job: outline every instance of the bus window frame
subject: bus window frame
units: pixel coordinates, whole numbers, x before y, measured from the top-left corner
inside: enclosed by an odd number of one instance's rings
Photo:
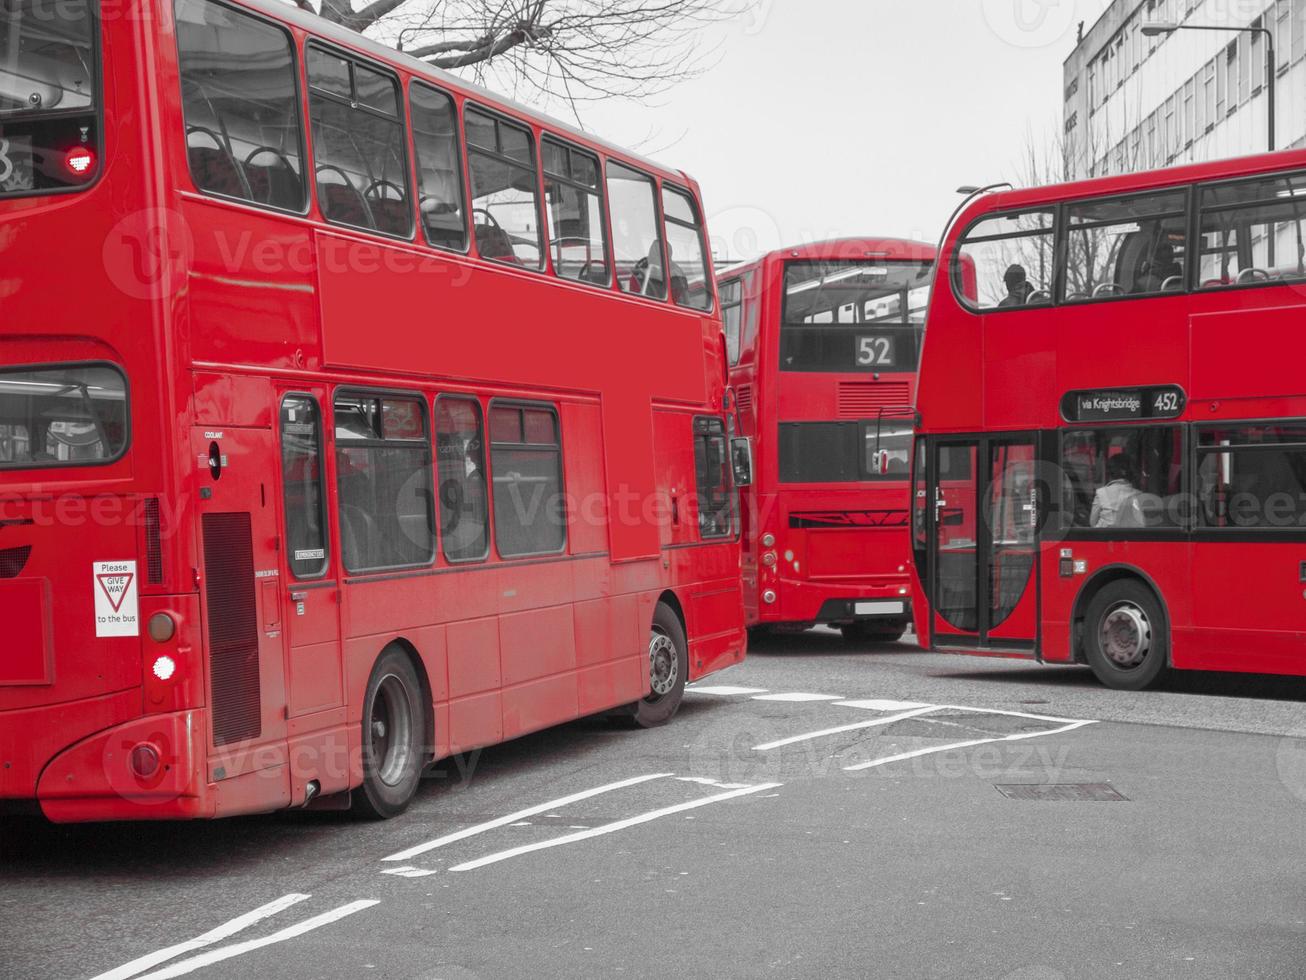
[[[0,201],[4,201],[78,193],[89,190],[99,184],[108,169],[105,160],[105,143],[107,88],[105,81],[103,54],[103,20],[100,0],[86,0],[92,28],[92,67],[94,72],[95,92],[96,97],[94,110],[96,137],[93,148],[96,154],[96,171],[91,179],[76,185],[0,194]],[[57,109],[32,115],[57,119],[64,115],[74,116],[73,111]],[[25,118],[16,113],[12,115],[0,114],[0,121]]]
[[[611,229],[609,173],[609,165],[615,165],[648,180],[652,186],[656,228],[661,249],[662,267],[665,281],[664,294],[661,298],[621,288],[615,255],[615,242],[612,243],[613,255],[613,278],[615,289],[623,296],[674,308],[696,315],[700,312],[675,304],[671,295],[669,262],[667,256],[666,230],[662,204],[662,182],[658,176],[620,157],[603,157],[603,178],[605,193],[605,201],[609,209],[608,221]]]
[[[434,473],[434,488],[438,541],[437,550],[445,565],[453,567],[483,564],[488,561],[495,547],[493,543],[494,531],[493,475],[490,470],[488,427],[488,413],[480,397],[473,394],[441,391],[432,401],[430,435],[433,447],[432,462]],[[481,459],[485,485],[486,507],[485,549],[481,556],[455,559],[449,557],[445,549],[445,537],[440,519],[442,514],[439,496],[440,478],[438,442],[435,418],[441,400],[446,401],[459,401],[474,405],[478,414],[481,442]]]
[[[676,308],[696,315],[713,316],[719,307],[717,292],[715,270],[712,263],[706,224],[701,203],[697,195],[688,188],[674,183],[659,180],[656,201],[661,224],[664,265],[667,287],[667,300]],[[671,266],[668,254],[667,224],[694,232],[699,240],[705,278],[704,286],[710,303],[705,309],[675,300],[671,283]],[[667,217],[662,196],[669,191],[683,195],[688,202],[695,216],[696,224],[690,225],[675,217]]]
[[[106,367],[115,371],[122,378],[123,385],[125,412],[123,445],[116,455],[100,460],[48,461],[39,465],[34,462],[25,464],[0,463],[0,472],[19,472],[37,470],[81,468],[109,466],[124,459],[133,445],[132,396],[130,380],[123,366],[105,359],[90,359],[86,360],[7,365],[0,369],[0,380],[7,374],[26,373],[94,367]]]
[[[252,8],[239,7],[224,0],[194,0],[224,8],[234,14],[246,16],[279,30],[289,42],[295,90],[294,96],[298,134],[298,145],[303,193],[303,202],[300,209],[281,208],[268,203],[219,193],[201,188],[196,181],[192,171],[186,141],[189,135],[185,130],[185,100],[181,88],[181,60],[180,33],[174,24],[174,43],[176,48],[178,79],[178,105],[182,118],[182,150],[186,157],[186,172],[193,192],[210,199],[233,203],[272,213],[307,217],[314,203],[316,179],[309,187],[309,168],[311,151],[307,139],[309,120],[305,113],[308,102],[307,67],[305,58],[294,34],[287,25],[272,19]],[[174,19],[177,0],[172,0]]]
[[[1062,212],[1065,202],[1018,207],[1010,210],[999,208],[982,212],[974,218],[956,238],[949,257],[949,278],[954,299],[963,310],[978,316],[1034,310],[1045,310],[1055,306],[1058,290],[1057,283],[1061,273],[1059,230],[1063,223]],[[1052,239],[1053,276],[1043,291],[1050,297],[1046,303],[987,307],[973,305],[962,293],[963,247],[973,241],[984,243],[1022,238],[1033,238],[1045,234]],[[968,237],[973,229],[985,221],[1000,217],[1013,218],[1041,212],[1051,213],[1053,226],[1045,232],[1016,232],[1000,235],[988,235],[973,240]]]
[[[1196,499],[1198,470],[1203,455],[1217,455],[1223,452],[1271,452],[1303,443],[1279,443],[1222,447],[1201,447],[1202,432],[1213,430],[1249,428],[1285,424],[1306,425],[1306,416],[1281,416],[1265,418],[1242,418],[1195,421],[1188,424],[1189,434],[1189,471],[1186,475],[1192,484],[1188,491]],[[1191,538],[1194,542],[1251,543],[1286,543],[1301,544],[1306,527],[1212,526],[1199,519],[1201,511],[1195,507],[1190,515],[1188,530]]]
[[[1187,541],[1198,527],[1193,509],[1185,503],[1181,521],[1171,525],[1096,528],[1089,526],[1080,526],[1068,521],[1064,507],[1067,472],[1064,464],[1067,434],[1090,432],[1094,433],[1154,429],[1169,430],[1177,433],[1181,442],[1178,457],[1181,462],[1178,496],[1185,502],[1193,501],[1193,480],[1196,470],[1196,426],[1185,418],[1101,422],[1097,423],[1064,423],[1048,430],[1054,437],[1054,446],[1038,446],[1040,456],[1045,448],[1054,448],[1056,480],[1055,506],[1057,511],[1057,521],[1051,528],[1046,507],[1041,517],[1044,539],[1058,533],[1062,540],[1074,542],[1084,541],[1132,542]]]
[[[330,576],[332,547],[327,461],[334,456],[334,444],[329,449],[325,436],[325,416],[321,402],[317,395],[307,391],[289,390],[284,392],[278,402],[277,440],[278,444],[278,466],[281,479],[279,489],[283,513],[280,521],[286,541],[285,563],[291,577],[297,582],[318,582]],[[286,401],[292,398],[311,401],[316,409],[317,448],[319,460],[318,486],[320,497],[320,513],[324,551],[324,556],[317,573],[309,575],[301,575],[294,569],[294,560],[289,548],[290,542],[289,528],[287,524],[286,490],[287,484],[283,443],[284,435],[281,418]]]
[[[571,509],[567,507],[566,460],[560,405],[556,402],[509,397],[491,397],[486,404],[483,419],[490,503],[489,514],[493,527],[493,551],[499,561],[506,562],[567,556],[571,542],[570,528]],[[546,410],[553,415],[558,442],[557,453],[559,472],[559,491],[561,495],[563,541],[557,550],[508,555],[502,551],[497,524],[497,498],[494,485],[495,476],[494,453],[496,442],[493,438],[490,417],[495,408],[514,408],[520,410]],[[515,443],[500,443],[506,447],[532,447],[541,448],[541,444]]]
[[[609,278],[603,283],[581,278],[570,278],[559,273],[553,260],[553,241],[546,241],[545,248],[549,253],[548,270],[551,276],[561,282],[578,283],[608,292],[616,288],[616,272],[612,249],[610,219],[608,211],[605,159],[603,155],[573,140],[567,139],[549,130],[542,130],[539,138],[538,165],[538,174],[541,184],[540,203],[545,212],[547,224],[541,227],[543,231],[552,225],[547,197],[547,183],[551,179],[588,194],[598,194],[600,206],[600,221],[602,226],[604,258]],[[596,164],[598,187],[587,187],[568,177],[546,173],[544,159],[544,146],[545,142],[551,142],[569,152],[579,152],[593,159]]]
[[[1194,182],[1190,204],[1190,235],[1198,245],[1197,257],[1200,261],[1194,264],[1195,270],[1200,271],[1202,220],[1206,214],[1224,213],[1284,202],[1264,200],[1221,205],[1203,209],[1201,199],[1202,192],[1209,189],[1268,181],[1280,176],[1301,176],[1306,179],[1306,169],[1299,168],[1290,170],[1271,170],[1213,180]],[[1253,280],[1245,283],[1237,282],[1206,287],[1201,284],[1200,277],[1195,274],[1190,280],[1190,291],[1196,294],[1220,294],[1243,290],[1278,286],[1299,287],[1306,283],[1306,275],[1288,279]],[[1306,215],[1300,222],[1306,232]]]
[[[411,140],[407,93],[401,74],[389,65],[313,34],[308,36],[303,47],[302,65],[304,89],[303,103],[309,109],[303,125],[309,134],[312,174],[311,202],[316,206],[318,219],[329,226],[375,235],[390,241],[414,242],[420,222],[417,216],[415,172],[410,152]],[[318,158],[312,116],[312,100],[315,95],[352,110],[365,112],[384,120],[397,122],[401,130],[399,144],[405,157],[402,163],[409,218],[409,229],[406,235],[400,235],[365,226],[328,218],[322,208],[318,188]],[[356,91],[355,67],[360,64],[376,73],[389,77],[394,84],[398,115],[393,118],[363,103],[345,99],[334,93],[313,86],[308,76],[310,49],[316,49],[350,63],[350,87]]]
[[[423,391],[412,389],[377,387],[353,384],[335,386],[329,390],[331,410],[330,425],[330,440],[332,475],[331,497],[335,504],[333,516],[338,530],[341,518],[340,474],[339,470],[341,442],[337,437],[337,400],[342,397],[374,398],[382,402],[388,398],[412,400],[422,407],[425,432],[422,440],[398,440],[370,439],[346,440],[344,445],[374,448],[391,443],[424,445],[428,456],[427,469],[432,491],[427,508],[432,531],[432,555],[424,562],[382,566],[357,570],[349,568],[345,559],[343,534],[337,533],[334,538],[338,543],[340,574],[346,582],[373,575],[407,571],[420,572],[434,569],[441,550],[435,495],[436,484],[435,449],[433,438],[431,402]]]
[[[1194,261],[1191,253],[1194,234],[1196,193],[1194,184],[1180,184],[1148,188],[1144,190],[1060,201],[1056,206],[1055,225],[1056,244],[1054,251],[1055,270],[1053,298],[1051,303],[1029,308],[1074,307],[1131,300],[1145,300],[1184,295],[1192,292]],[[1168,291],[1070,299],[1066,297],[1071,226],[1066,213],[1074,207],[1118,202],[1177,193],[1184,193],[1184,209],[1147,215],[1143,220],[1161,221],[1182,216],[1186,236],[1184,268],[1180,288]],[[1124,223],[1123,221],[1095,221],[1073,226],[1079,229],[1106,227]]]
[[[461,145],[465,162],[467,205],[469,224],[469,255],[498,267],[517,270],[533,274],[553,276],[551,249],[546,239],[547,218],[545,211],[542,158],[539,127],[531,121],[517,117],[502,109],[473,98],[465,98],[460,111]],[[471,157],[474,152],[484,154],[511,166],[522,167],[522,162],[501,153],[497,148],[493,150],[471,144],[467,137],[466,113],[469,109],[524,130],[529,138],[534,176],[535,219],[537,224],[537,240],[541,257],[537,267],[512,262],[500,257],[483,256],[475,239],[475,202]]]
[[[468,177],[468,165],[463,118],[463,104],[453,90],[447,90],[420,76],[412,75],[407,77],[408,84],[403,92],[404,108],[407,117],[408,139],[411,146],[415,204],[421,243],[442,253],[465,256],[471,254],[472,244],[470,189]],[[431,242],[421,215],[421,197],[422,171],[413,122],[412,91],[414,87],[420,87],[450,99],[453,111],[453,119],[455,127],[455,163],[458,169],[457,182],[463,213],[464,246],[461,250]]]

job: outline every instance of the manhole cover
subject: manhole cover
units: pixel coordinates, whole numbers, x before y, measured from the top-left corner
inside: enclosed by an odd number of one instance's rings
[[[1045,801],[1090,802],[1104,802],[1127,801],[1127,797],[1123,796],[1108,783],[1086,783],[1084,784],[995,784],[995,788],[1005,796],[1011,799]]]

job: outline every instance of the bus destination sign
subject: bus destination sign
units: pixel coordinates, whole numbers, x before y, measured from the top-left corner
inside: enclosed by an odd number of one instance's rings
[[[1062,399],[1062,416],[1069,422],[1093,422],[1173,419],[1181,416],[1186,405],[1186,393],[1176,385],[1138,388],[1071,391]]]

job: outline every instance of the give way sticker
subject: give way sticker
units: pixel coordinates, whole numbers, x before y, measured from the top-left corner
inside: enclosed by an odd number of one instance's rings
[[[96,630],[96,637],[139,636],[137,565],[136,561],[93,562]]]

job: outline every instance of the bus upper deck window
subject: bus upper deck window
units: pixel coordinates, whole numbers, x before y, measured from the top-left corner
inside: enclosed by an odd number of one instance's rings
[[[9,0],[0,6],[0,197],[59,191],[88,185],[99,171],[98,81],[96,63],[96,20],[90,0],[68,0],[59,4],[57,17],[42,9],[39,0]]]
[[[1005,309],[1046,305],[1051,302],[1051,284],[1054,278],[1054,212],[1049,209],[996,215],[980,220],[966,233],[959,246],[953,269],[954,290],[965,306],[975,310]],[[967,282],[973,274],[974,283]]]

